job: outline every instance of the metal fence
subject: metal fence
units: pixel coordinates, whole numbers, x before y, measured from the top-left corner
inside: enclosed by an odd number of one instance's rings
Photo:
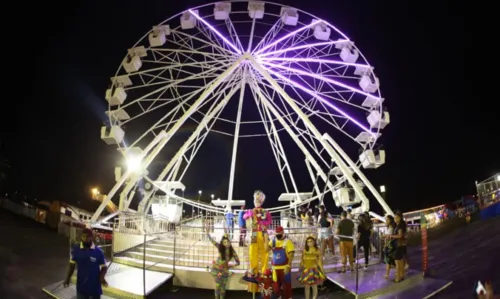
[[[141,220],[136,218],[122,219],[115,222],[113,233],[113,239],[110,259],[115,263],[120,263],[139,268],[143,270],[144,291],[146,291],[146,270],[169,272],[175,274],[176,269],[199,271],[207,271],[218,256],[218,249],[209,240],[209,235],[218,243],[226,233],[230,238],[241,264],[231,270],[237,275],[243,275],[249,268],[250,259],[249,255],[250,233],[242,234],[238,226],[230,226],[224,217],[214,216],[216,217],[196,217],[176,225],[172,224],[164,224],[162,219],[145,218]],[[272,223],[268,229],[269,240],[273,239],[277,225],[283,226],[287,238],[293,241],[296,250],[292,264],[292,272],[297,272],[302,258],[302,253],[307,237],[312,236],[316,238],[321,247],[320,237],[333,240],[335,244],[333,252],[326,250],[323,259],[324,267],[326,272],[337,271],[341,257],[340,257],[338,237],[335,233],[335,227],[329,230],[327,237],[317,226],[304,225],[295,219],[273,218]],[[370,254],[373,261],[380,262],[379,256],[382,249],[382,240],[379,229],[375,227],[371,242]],[[355,252],[359,251],[356,243],[355,236],[348,236],[354,240]],[[240,246],[240,237],[244,239],[244,246]],[[334,221],[337,226],[338,221]]]

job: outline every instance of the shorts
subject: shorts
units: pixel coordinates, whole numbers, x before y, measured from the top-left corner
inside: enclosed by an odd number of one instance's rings
[[[404,246],[397,246],[397,247],[394,254],[394,260],[400,260],[404,259],[407,255],[407,247],[406,245]]]
[[[331,228],[326,228],[322,227],[321,229],[320,227],[320,237],[318,238],[323,239],[327,239],[332,235],[330,229]]]

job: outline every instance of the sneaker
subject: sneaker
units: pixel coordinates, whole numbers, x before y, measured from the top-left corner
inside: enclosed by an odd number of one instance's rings
[[[365,271],[368,267],[368,265],[365,265],[364,268]]]
[[[405,268],[403,269],[408,270],[409,269],[409,265],[407,264],[405,264]]]

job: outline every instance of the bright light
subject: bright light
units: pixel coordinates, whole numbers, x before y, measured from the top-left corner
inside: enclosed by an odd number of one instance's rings
[[[198,193],[200,196],[202,194],[202,190],[199,190]]]
[[[497,181],[500,181],[500,176],[499,174],[496,178]]]
[[[380,191],[383,193],[387,192],[386,191],[385,185],[381,185],[380,187]]]
[[[139,170],[141,166],[141,161],[142,163],[140,156],[133,155],[127,158],[127,166],[129,171],[135,172]]]
[[[99,190],[97,188],[93,188],[91,191],[93,195],[95,195],[99,194]]]
[[[214,199],[214,194],[211,194],[211,198]]]

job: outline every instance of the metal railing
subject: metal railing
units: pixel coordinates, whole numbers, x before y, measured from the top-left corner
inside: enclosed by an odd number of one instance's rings
[[[161,271],[175,274],[177,269],[202,272],[208,270],[213,262],[218,256],[218,250],[210,241],[209,236],[218,243],[225,233],[230,237],[233,246],[239,258],[241,264],[232,270],[236,275],[241,275],[249,269],[250,258],[249,249],[251,234],[249,230],[243,235],[238,226],[230,226],[227,220],[222,215],[214,217],[196,217],[176,225],[172,224],[164,225],[162,219],[147,217],[142,219],[135,217],[123,218],[121,223],[115,222],[112,242],[110,259],[115,263],[121,263],[138,268],[143,269],[143,288],[146,293],[147,270]],[[325,233],[315,226],[304,225],[295,219],[273,218],[272,222],[268,229],[268,234],[270,241],[274,236],[276,226],[283,226],[287,238],[293,241],[296,250],[292,264],[292,272],[297,272],[302,258],[302,253],[307,237],[312,236],[318,240],[318,245],[321,245],[320,237],[325,238]],[[334,228],[328,230],[327,238],[335,239],[334,251],[323,256],[323,263],[326,272],[337,271],[341,259],[338,238]],[[382,250],[382,240],[379,230],[375,227],[370,246],[372,261],[379,262],[379,257]],[[140,230],[137,225],[149,222],[150,229]],[[360,252],[356,242],[354,240],[356,253]],[[245,246],[240,246],[240,236],[243,240]],[[356,273],[357,271],[357,260],[363,256],[357,255],[356,262]],[[355,240],[354,236],[347,236]],[[158,221],[160,225],[153,223]],[[336,226],[338,221],[334,221]]]

